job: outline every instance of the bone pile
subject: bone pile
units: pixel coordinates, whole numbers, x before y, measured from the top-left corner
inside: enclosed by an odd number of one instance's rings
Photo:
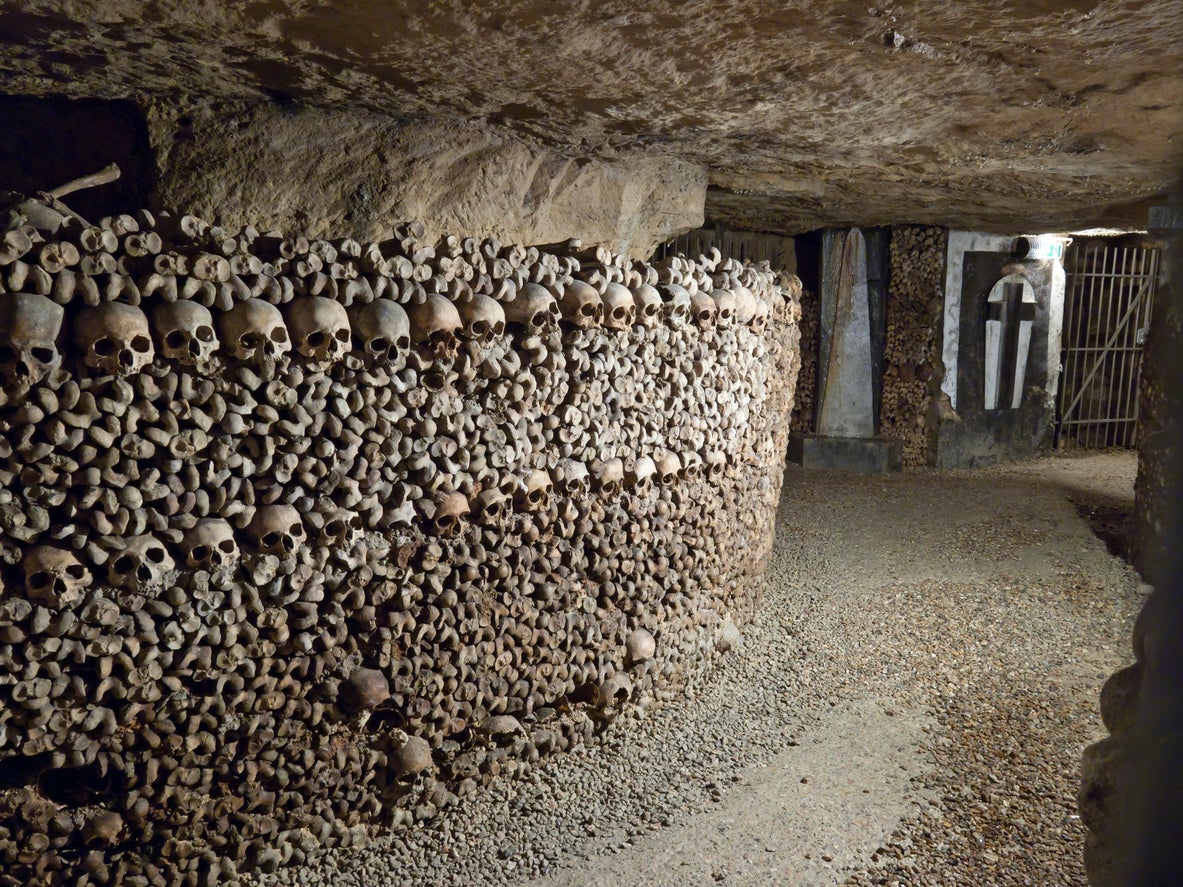
[[[794,397],[792,428],[794,432],[808,433],[815,430],[815,405],[817,386],[817,367],[819,348],[820,301],[815,293],[803,289],[798,300],[801,307],[799,326],[800,365]]]
[[[881,435],[903,440],[903,464],[907,467],[921,467],[932,464],[935,454],[935,418],[930,407],[940,384],[944,271],[947,233],[938,227],[902,226],[891,229],[889,290],[886,305],[887,323],[883,388],[880,416]]]
[[[574,242],[543,249],[449,236],[430,246],[413,222],[380,244],[220,229],[190,215],[140,212],[86,224],[55,201],[8,196],[0,262],[0,884],[202,884],[306,860],[322,846],[352,842],[362,827],[414,825],[451,799],[596,735],[624,705],[671,698],[701,677],[754,606],[753,592],[771,542],[798,358],[799,282],[715,254],[648,265]]]

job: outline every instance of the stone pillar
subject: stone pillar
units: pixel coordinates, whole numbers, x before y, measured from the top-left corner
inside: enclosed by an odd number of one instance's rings
[[[827,230],[823,233],[820,281],[821,324],[818,369],[817,434],[794,434],[790,441],[790,459],[804,466],[880,473],[899,468],[903,449],[899,442],[876,437],[879,401],[881,401],[887,277],[887,232],[880,230],[865,231],[856,228]]]

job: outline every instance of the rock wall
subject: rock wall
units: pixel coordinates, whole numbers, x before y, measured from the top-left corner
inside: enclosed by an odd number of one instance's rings
[[[401,225],[387,241],[320,240],[211,226],[194,216],[139,212],[90,226],[13,195],[0,258],[0,884],[213,884],[238,872],[302,861],[324,844],[352,841],[366,825],[422,821],[442,803],[598,733],[624,704],[670,698],[701,677],[753,610],[758,577],[771,544],[796,373],[799,306],[763,271],[728,260],[667,258],[654,267],[600,249],[507,247],[492,238],[425,241],[422,226]]]
[[[1093,887],[1172,883],[1178,878],[1178,848],[1183,842],[1183,820],[1177,815],[1183,800],[1183,715],[1179,694],[1183,676],[1183,562],[1179,547],[1180,529],[1178,502],[1183,494],[1183,393],[1178,385],[1183,369],[1183,239],[1177,230],[1169,231],[1159,288],[1143,357],[1140,382],[1142,428],[1135,492],[1135,520],[1132,558],[1151,591],[1136,621],[1132,638],[1135,663],[1111,675],[1100,693],[1100,711],[1109,736],[1084,751],[1078,805],[1088,835],[1083,858]]]
[[[614,161],[592,161],[515,138],[496,128],[471,124],[401,120],[389,116],[273,103],[210,103],[169,101],[145,104],[146,118],[160,169],[153,206],[185,208],[235,230],[244,225],[375,240],[390,237],[392,220],[421,219],[431,242],[448,231],[495,237],[505,242],[546,243],[562,241],[576,231],[585,243],[599,243],[638,258],[648,258],[659,243],[702,224],[706,187],[706,170],[698,165],[638,151],[625,152]]]
[[[880,413],[880,432],[882,436],[903,441],[903,464],[909,468],[934,464],[938,419],[933,407],[943,372],[940,355],[942,338],[945,264],[947,237],[945,230],[938,227],[902,226],[891,229],[889,286],[886,304],[887,319],[883,389]]]

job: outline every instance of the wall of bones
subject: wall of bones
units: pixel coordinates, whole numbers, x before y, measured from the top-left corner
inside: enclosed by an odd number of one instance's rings
[[[642,698],[666,700],[700,678],[754,607],[758,576],[770,546],[797,368],[798,280],[713,255],[645,264],[572,243],[540,249],[452,237],[428,245],[413,223],[382,244],[219,229],[191,216],[141,212],[88,225],[57,204],[8,195],[0,250],[0,884],[196,884],[298,861],[372,823],[410,824],[491,779],[593,736],[621,706]]]

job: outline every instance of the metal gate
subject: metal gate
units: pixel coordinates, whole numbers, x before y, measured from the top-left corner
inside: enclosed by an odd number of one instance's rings
[[[1137,443],[1141,354],[1151,317],[1160,253],[1156,246],[1121,246],[1106,242],[1086,241],[1072,245],[1068,252],[1065,309],[1062,336],[1062,364],[1055,445],[1060,448],[1136,447]]]

